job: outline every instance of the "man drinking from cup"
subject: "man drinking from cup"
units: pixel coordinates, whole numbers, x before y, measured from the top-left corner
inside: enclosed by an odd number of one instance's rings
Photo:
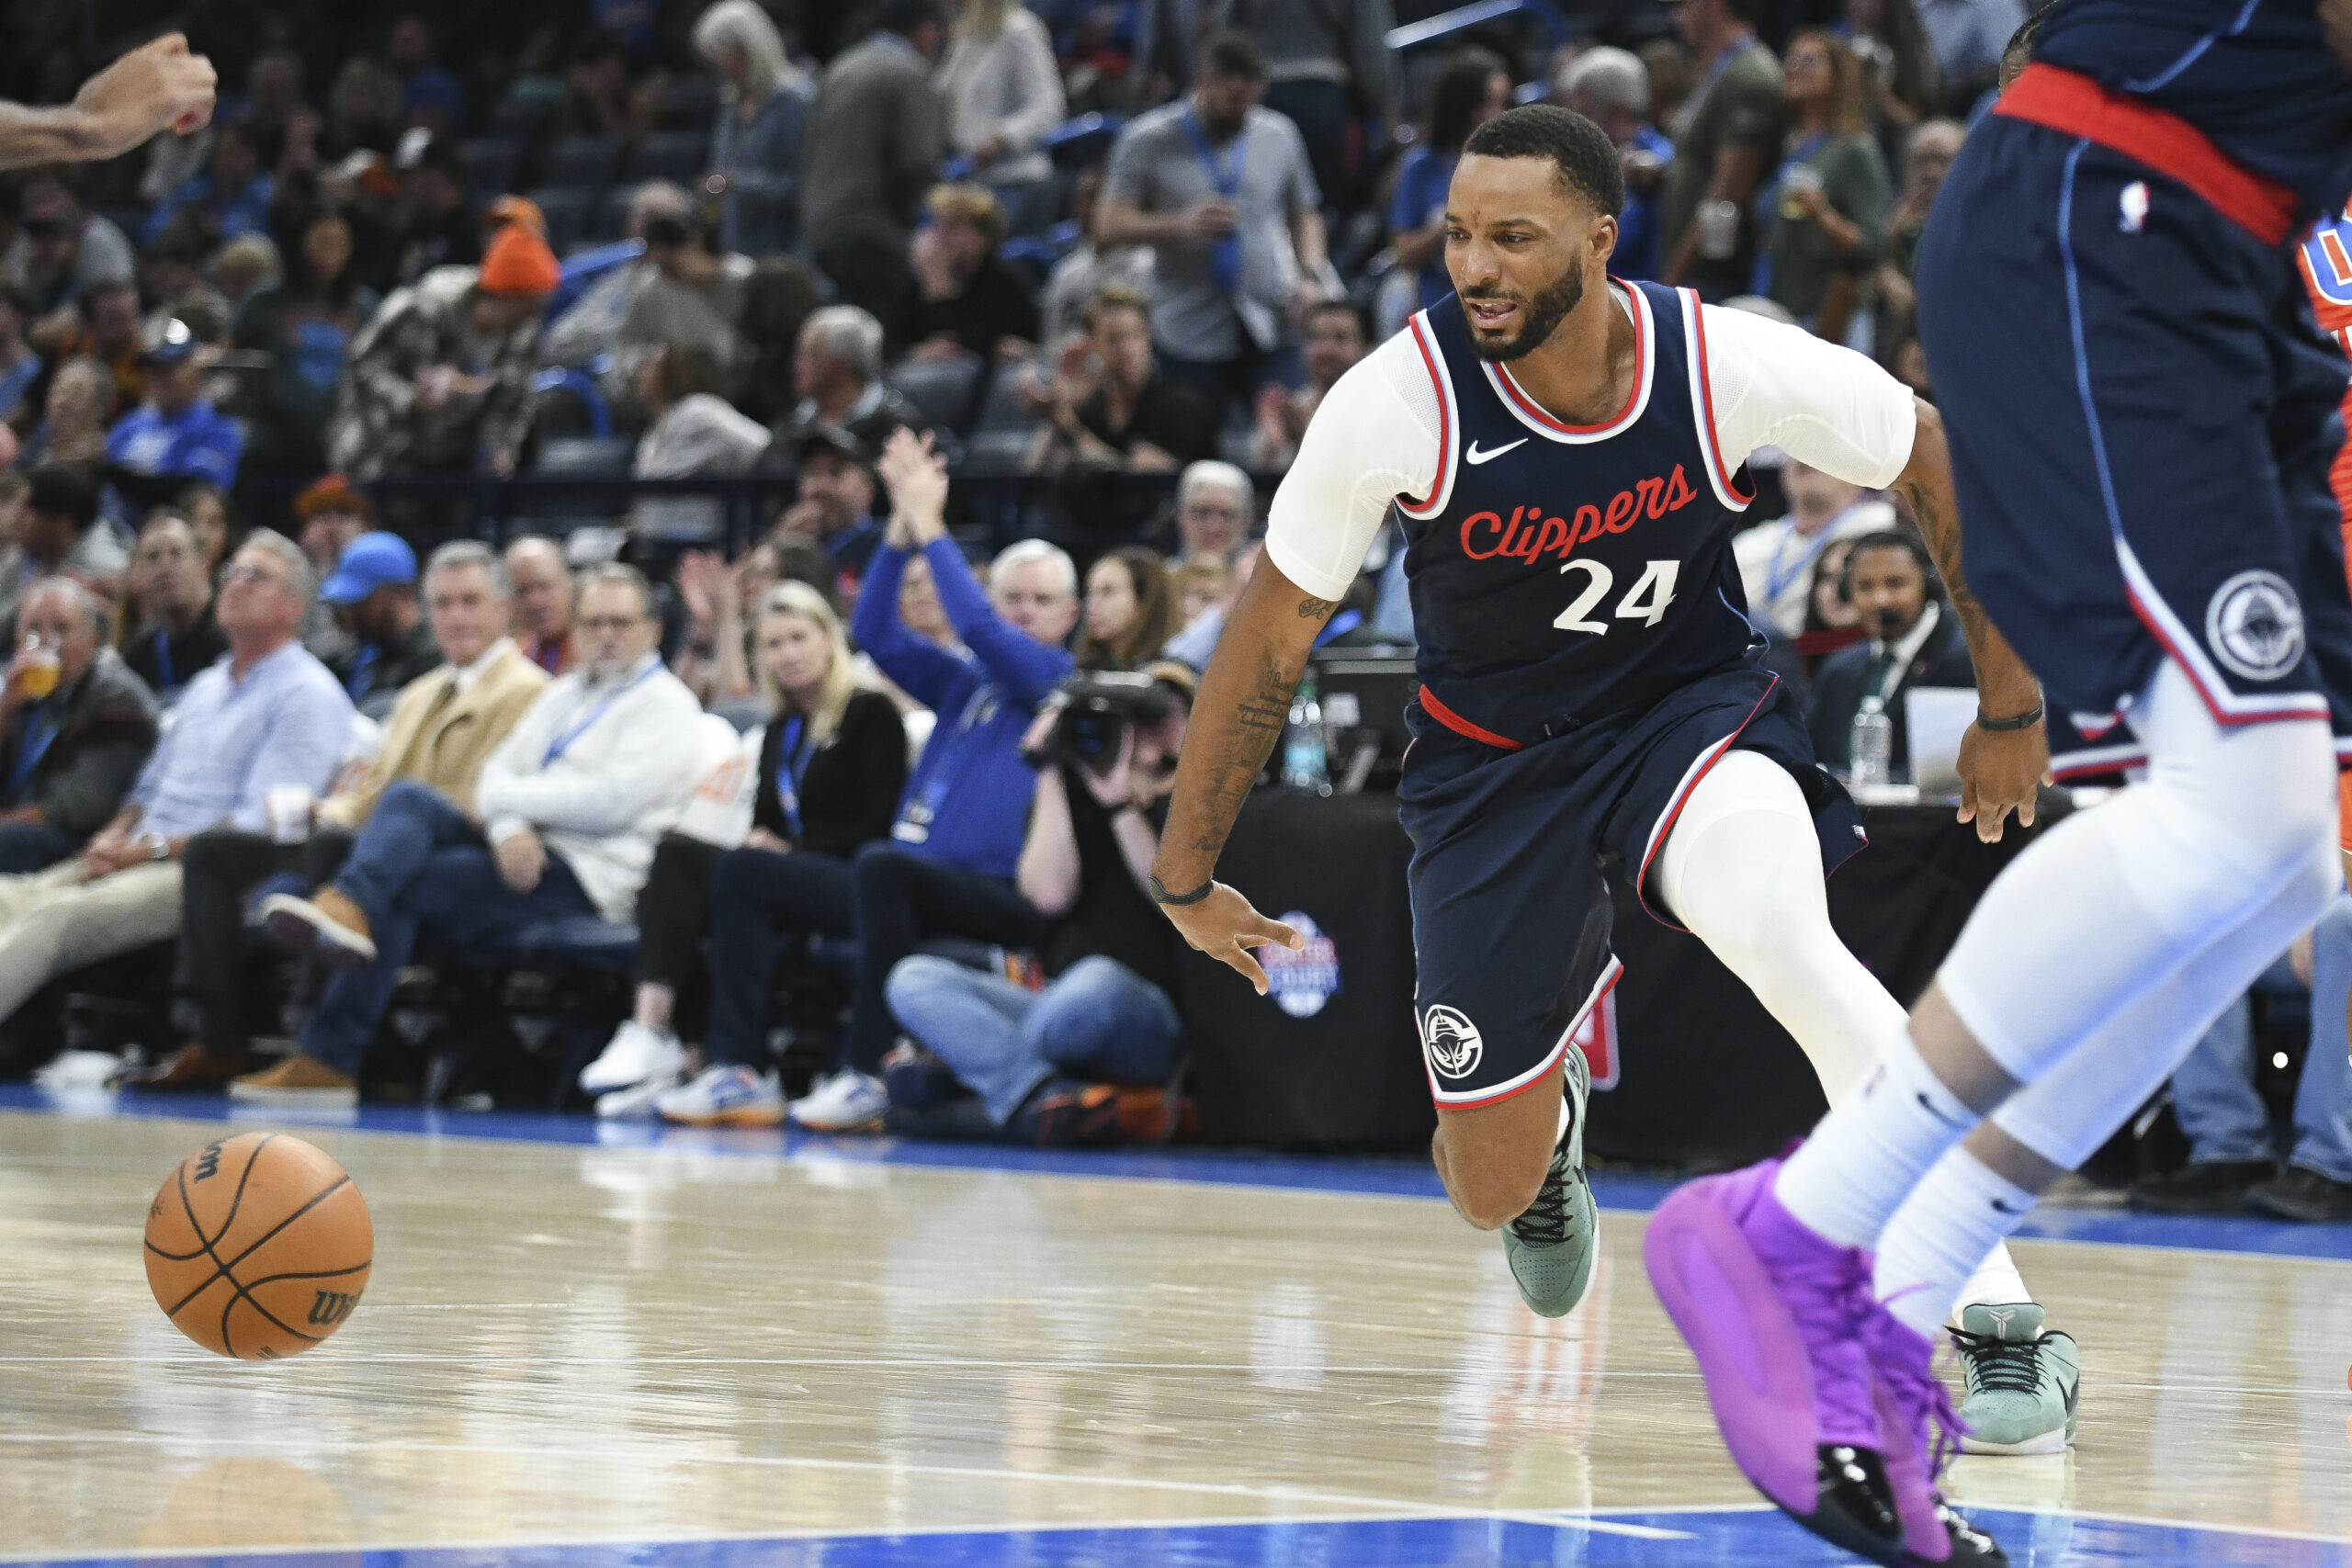
[[[0,685],[0,874],[38,872],[67,859],[116,814],[157,741],[156,709],[151,693],[118,655],[102,644],[106,610],[78,581],[60,575],[37,581],[20,602],[17,619],[20,646]]]

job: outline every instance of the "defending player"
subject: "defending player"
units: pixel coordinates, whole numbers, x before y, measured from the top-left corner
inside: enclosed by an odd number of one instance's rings
[[[1264,558],[1206,672],[1157,868],[1159,897],[1189,942],[1265,986],[1251,946],[1299,939],[1210,876],[1228,827],[1279,732],[1314,637],[1349,584],[1393,502],[1405,523],[1422,682],[1399,808],[1417,849],[1409,874],[1419,969],[1417,1012],[1440,1122],[1433,1156],[1454,1205],[1475,1226],[1501,1229],[1521,1293],[1537,1312],[1565,1313],[1584,1291],[1596,1215],[1579,1165],[1585,1074],[1568,1036],[1614,978],[1604,874],[1629,881],[1653,913],[1695,931],[1807,1051],[1833,1103],[1858,1081],[1873,1044],[1900,1027],[1902,1010],[1837,939],[1827,919],[1824,871],[1862,846],[1857,812],[1815,761],[1792,699],[1758,663],[1728,537],[1749,497],[1740,472],[1750,451],[1771,445],[1851,482],[1902,491],[1934,539],[1977,664],[1985,718],[1963,744],[1964,818],[1993,839],[2012,809],[2027,821],[2045,761],[2034,680],[1977,610],[1957,569],[1949,471],[1936,414],[1864,357],[1764,319],[1700,306],[1692,294],[1607,279],[1623,186],[1616,150],[1595,126],[1561,109],[1533,106],[1501,114],[1472,135],[1448,196],[1447,260],[1459,293],[1358,365],[1328,395],[1274,502]],[[1878,1481],[1842,1458],[1830,1466],[1821,1509],[1874,1511],[1846,1529],[1859,1540],[1894,1529]],[[1823,1438],[1841,1454],[1878,1446],[1874,1414]]]
[[[1920,321],[1950,429],[1973,584],[2043,680],[2052,707],[2146,764],[2145,781],[2053,829],[1997,880],[1862,1092],[1839,1102],[1794,1156],[1684,1188],[1654,1218],[1645,1252],[1661,1297],[1697,1354],[1726,1444],[1747,1474],[1784,1507],[1829,1411],[1870,1393],[1886,1412],[1887,1476],[1913,1490],[1940,1393],[1928,1369],[1930,1335],[1966,1270],[2162,1082],[2221,1010],[2343,886],[2331,832],[2351,628],[2338,511],[2325,479],[2344,440],[2345,363],[2313,321],[2291,238],[2352,192],[2352,3],[2338,0],[2062,0],[2043,24],[2033,62],[1968,142],[1943,189],[1920,251]],[[1940,1560],[1925,1532],[1875,1552],[1880,1562]]]

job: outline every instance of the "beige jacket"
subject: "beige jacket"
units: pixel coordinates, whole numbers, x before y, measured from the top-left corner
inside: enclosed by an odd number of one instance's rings
[[[330,824],[355,829],[364,825],[385,790],[398,777],[413,777],[438,790],[461,808],[469,808],[482,764],[548,684],[549,677],[507,639],[467,690],[446,702],[441,699],[455,672],[447,664],[412,681],[401,694],[388,719],[382,746],[366,773],[352,789],[328,799],[320,808],[320,818]]]

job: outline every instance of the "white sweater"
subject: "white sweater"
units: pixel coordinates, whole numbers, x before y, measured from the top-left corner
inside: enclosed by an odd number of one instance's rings
[[[1004,28],[991,38],[959,35],[951,39],[934,81],[945,107],[949,139],[956,152],[968,153],[995,137],[1005,143],[1004,155],[978,176],[994,183],[1013,184],[1044,180],[1051,175],[1051,159],[1037,148],[1038,138],[1067,118],[1066,97],[1046,24],[1023,5],[1009,6]]]
[[[582,670],[565,674],[548,685],[482,767],[475,799],[493,845],[522,830],[537,829],[550,852],[562,856],[605,919],[625,924],[633,921],[635,898],[648,873],[660,835],[682,812],[703,772],[703,712],[689,690],[650,654],[628,674],[613,682],[591,682]]]

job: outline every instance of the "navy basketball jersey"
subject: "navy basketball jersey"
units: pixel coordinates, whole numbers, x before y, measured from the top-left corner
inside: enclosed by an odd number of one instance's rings
[[[1425,707],[1462,732],[1522,745],[1598,719],[1641,711],[1692,679],[1739,662],[1762,638],[1750,622],[1728,538],[1753,493],[1725,464],[1714,436],[1697,296],[1649,283],[1618,284],[1637,333],[1639,367],[1629,402],[1605,424],[1579,428],[1555,419],[1520,389],[1508,364],[1481,359],[1453,297],[1416,315],[1408,324],[1437,391],[1442,424],[1438,476],[1427,498],[1398,497]]]

